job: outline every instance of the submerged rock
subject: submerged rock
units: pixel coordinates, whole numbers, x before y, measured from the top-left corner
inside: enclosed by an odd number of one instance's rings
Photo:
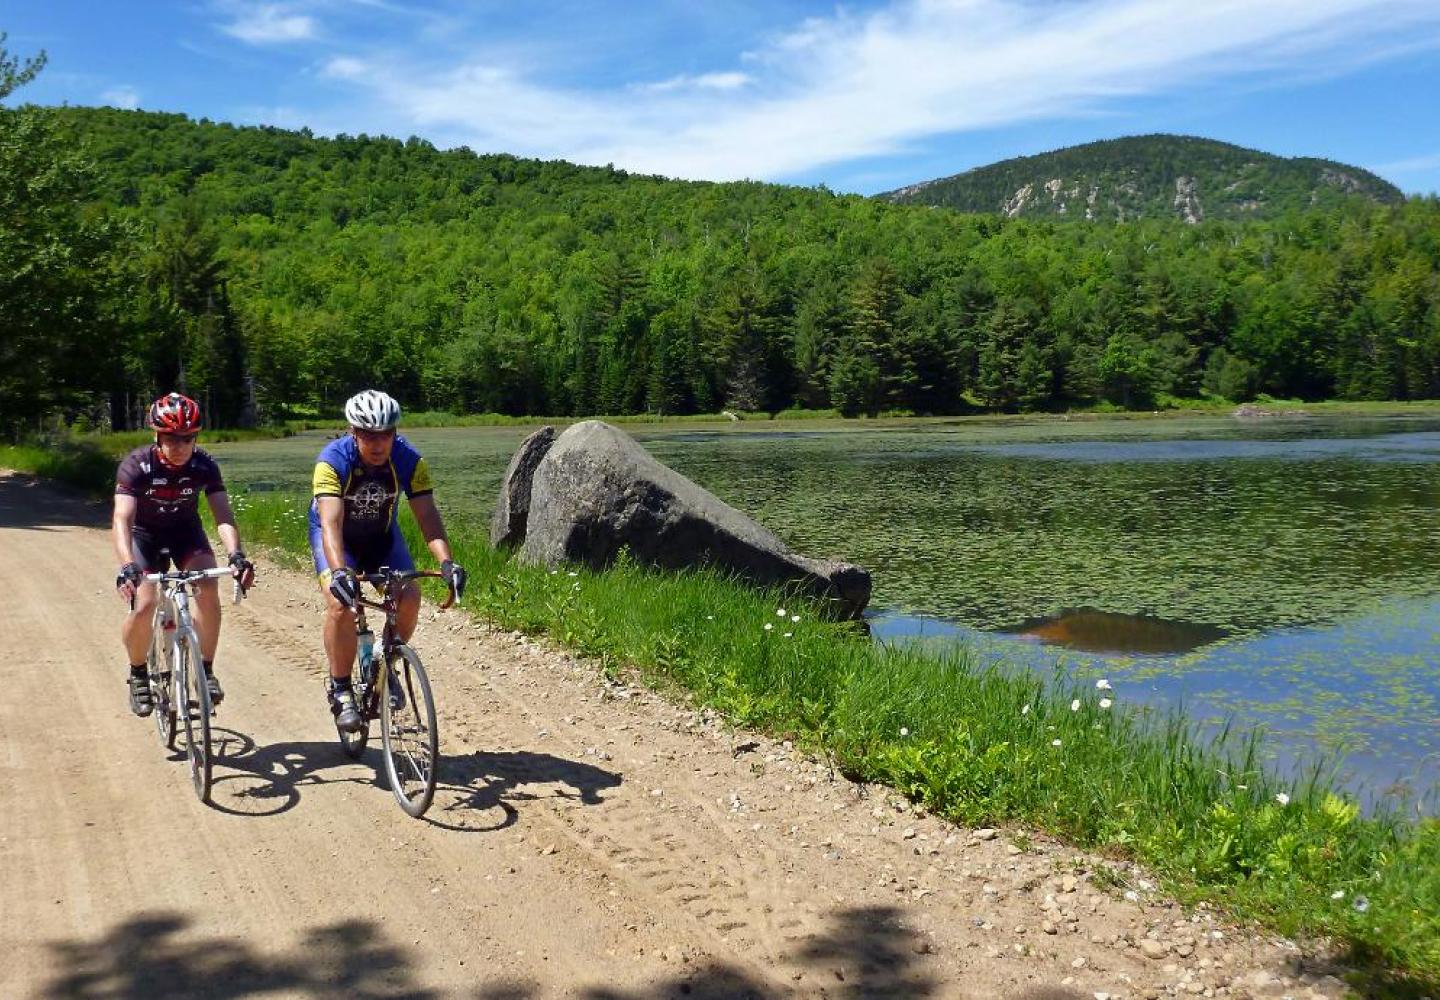
[[[654,458],[629,436],[605,422],[590,420],[571,426],[556,438],[533,470],[519,557],[524,562],[553,566],[568,560],[599,568],[609,564],[626,548],[641,562],[670,569],[706,565],[730,571],[757,585],[798,584],[804,592],[831,602],[837,616],[858,618],[870,598],[871,575],[863,568],[844,562],[811,558],[793,553],[776,534]],[[507,475],[500,502],[513,512],[522,477]],[[518,451],[511,468],[524,465]]]

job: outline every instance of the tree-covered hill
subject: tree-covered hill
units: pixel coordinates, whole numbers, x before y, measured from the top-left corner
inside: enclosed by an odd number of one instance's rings
[[[1268,219],[1288,212],[1331,209],[1344,200],[1357,197],[1383,204],[1398,204],[1404,197],[1396,187],[1364,169],[1316,158],[1286,158],[1209,139],[1171,135],[1147,135],[1096,142],[1027,157],[1014,158],[944,178],[923,182],[879,196],[895,203],[941,206],[968,212],[994,212],[1010,217],[1053,217],[1115,222],[1142,218],[1173,219],[1194,223],[1207,219]]]
[[[13,430],[47,409],[73,415],[106,403],[115,422],[134,422],[141,402],[175,386],[200,397],[222,424],[305,404],[333,413],[348,394],[369,384],[388,388],[410,407],[517,414],[670,413],[833,407],[849,415],[897,408],[925,413],[1153,404],[1168,396],[1408,398],[1440,396],[1440,202],[1419,198],[1386,205],[1355,197],[1256,221],[1143,219],[1122,224],[965,214],[774,184],[681,182],[377,137],[333,137],[109,109],[0,108],[0,254],[0,320],[23,333],[26,382],[0,397],[0,424]],[[9,238],[49,218],[34,212],[34,192],[54,190],[49,229],[22,246]],[[58,234],[77,252],[68,258],[43,241]],[[43,263],[51,285],[36,285],[36,262]]]

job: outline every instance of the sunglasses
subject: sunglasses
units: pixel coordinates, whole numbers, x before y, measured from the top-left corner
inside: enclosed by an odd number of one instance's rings
[[[198,433],[182,434],[166,433],[159,436],[162,442],[166,441],[179,444],[187,444],[194,443],[198,437]]]
[[[394,437],[396,432],[392,429],[386,430],[367,430],[356,428],[351,428],[356,437],[364,441],[377,443],[388,440]]]

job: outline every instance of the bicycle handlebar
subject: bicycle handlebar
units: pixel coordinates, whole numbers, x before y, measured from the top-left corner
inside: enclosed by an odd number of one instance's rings
[[[161,585],[167,582],[189,583],[208,578],[217,578],[233,575],[233,570],[228,566],[194,570],[180,570],[161,573],[142,574],[141,581]],[[233,603],[238,603],[245,597],[245,592],[240,586],[239,580],[236,579]],[[133,611],[136,598],[132,596],[130,602]]]
[[[376,573],[358,573],[355,579],[380,587],[392,581],[402,582],[420,578],[444,578],[442,573],[431,570],[414,570],[402,571],[384,569]],[[438,606],[442,610],[450,608],[457,598],[453,588],[449,588],[446,600]],[[362,596],[360,602],[376,608],[381,607],[371,602],[366,602]]]

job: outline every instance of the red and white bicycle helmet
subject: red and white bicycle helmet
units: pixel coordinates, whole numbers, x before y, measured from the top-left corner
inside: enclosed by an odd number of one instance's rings
[[[188,434],[198,432],[201,427],[201,415],[199,406],[194,400],[181,394],[172,392],[156,400],[152,405],[149,412],[149,422],[156,432],[163,433]]]

